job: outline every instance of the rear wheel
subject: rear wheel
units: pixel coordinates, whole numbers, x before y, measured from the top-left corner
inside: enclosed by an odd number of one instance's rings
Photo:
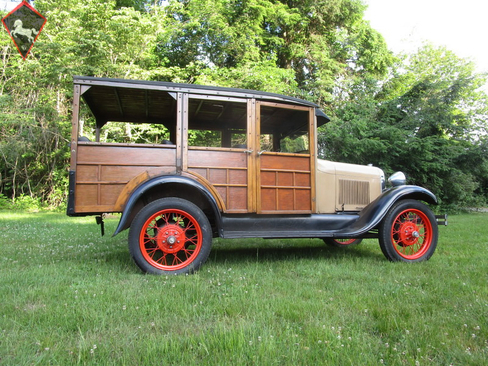
[[[362,239],[350,238],[345,239],[333,238],[323,238],[324,242],[328,245],[338,247],[347,247],[359,245],[362,241]]]
[[[137,214],[130,228],[129,237],[129,251],[136,264],[145,272],[153,274],[178,274],[191,273],[199,269],[206,260],[211,250],[212,232],[208,219],[202,211],[197,206],[190,202],[179,198],[162,198],[147,205]]]
[[[434,214],[427,206],[422,203],[415,200],[403,200],[394,205],[385,217],[380,225],[379,232],[379,241],[382,253],[391,261],[418,262],[428,260],[433,254],[437,246],[438,234],[437,222]]]

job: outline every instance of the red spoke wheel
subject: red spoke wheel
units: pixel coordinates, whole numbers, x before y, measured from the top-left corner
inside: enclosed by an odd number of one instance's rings
[[[420,202],[413,200],[404,200],[397,203],[387,214],[380,225],[379,238],[380,246],[384,254],[389,260],[394,261],[416,262],[428,260],[433,254],[437,246],[438,234],[437,222],[433,213],[427,206]]]
[[[155,274],[172,274],[191,273],[197,270],[206,260],[210,252],[212,238],[210,225],[206,216],[197,206],[190,202],[179,198],[165,198],[153,202],[144,207],[136,216],[131,226],[129,236],[129,250],[136,264],[145,272]]]
[[[352,238],[343,239],[337,238],[323,238],[324,242],[328,245],[338,247],[349,247],[359,245],[362,241],[362,239]]]

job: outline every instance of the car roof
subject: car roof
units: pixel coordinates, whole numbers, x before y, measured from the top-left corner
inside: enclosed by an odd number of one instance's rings
[[[121,98],[117,92],[113,93],[106,92],[111,88],[120,91],[125,95],[124,106],[129,103],[133,103],[135,108],[144,109],[142,104],[146,104],[145,109],[147,109],[148,100],[152,98],[157,98],[157,92],[176,93],[178,92],[217,97],[236,98],[254,98],[260,100],[285,103],[310,107],[314,107],[319,126],[324,124],[330,121],[329,117],[321,110],[317,104],[301,99],[274,93],[244,89],[168,82],[139,80],[108,78],[103,78],[84,76],[73,76],[73,84],[89,86],[90,93],[84,96],[84,98],[97,119],[97,125],[101,127],[105,123],[110,120],[119,121],[126,121],[117,117],[117,110],[121,110]],[[139,100],[140,106],[135,105]],[[153,93],[140,91],[153,91]],[[146,121],[141,120],[141,122],[150,122]],[[145,98],[145,102],[141,101]],[[112,107],[112,111],[108,110]]]

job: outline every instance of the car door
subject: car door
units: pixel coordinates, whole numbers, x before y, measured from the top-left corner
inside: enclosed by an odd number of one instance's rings
[[[315,161],[315,117],[313,108],[296,105],[261,101],[257,101],[255,114],[256,120],[254,144],[255,157],[254,166],[254,172],[256,180],[255,194],[256,202],[256,212],[262,214],[313,213],[315,209],[315,181],[314,177]]]

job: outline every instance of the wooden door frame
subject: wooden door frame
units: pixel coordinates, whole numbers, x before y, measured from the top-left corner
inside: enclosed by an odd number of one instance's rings
[[[317,143],[315,109],[312,107],[293,105],[276,102],[254,101],[253,111],[254,113],[253,124],[253,143],[250,149],[255,151],[250,156],[252,163],[248,168],[253,171],[248,175],[253,176],[253,182],[254,212],[259,214],[262,213],[261,204],[261,162],[260,155],[262,154],[260,142],[261,120],[261,106],[267,106],[286,109],[300,110],[309,112],[308,125],[309,140],[310,178],[310,185],[311,201],[310,203],[311,213],[316,213],[316,183],[315,179],[316,175]]]
[[[248,109],[247,126],[247,142],[248,164],[248,212],[253,213],[257,212],[257,195],[259,187],[257,183],[258,182],[257,165],[258,161],[257,156],[257,150],[259,145],[255,146],[257,132],[256,129],[258,118],[259,118],[256,113],[257,100],[253,98],[248,100],[247,109]]]

